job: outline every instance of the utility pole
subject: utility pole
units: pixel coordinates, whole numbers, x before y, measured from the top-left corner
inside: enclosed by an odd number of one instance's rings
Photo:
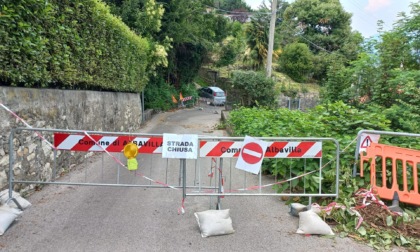
[[[277,0],[272,0],[271,7],[271,12],[272,10],[271,17],[269,31],[269,41],[267,58],[267,62],[266,66],[267,66],[266,70],[266,74],[269,79],[271,77],[272,69],[272,58],[274,42],[275,22],[276,22],[277,2]]]

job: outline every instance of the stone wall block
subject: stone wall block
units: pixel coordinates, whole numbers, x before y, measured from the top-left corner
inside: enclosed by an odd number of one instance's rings
[[[26,160],[30,162],[34,160],[36,155],[34,154],[36,153],[32,153],[28,155],[26,159],[28,159]]]
[[[71,90],[38,89],[7,87],[0,86],[0,101],[12,111],[22,118],[32,127],[37,128],[99,131],[134,132],[140,128],[141,120],[141,102],[139,94]],[[13,142],[13,173],[16,178],[22,180],[35,179],[50,180],[52,175],[52,167],[54,163],[54,149],[39,138],[35,132],[26,130],[15,131]],[[26,128],[27,126],[0,106],[0,189],[5,187],[9,184],[3,177],[8,176],[9,162],[9,136],[12,129],[19,127]],[[93,155],[95,153],[62,151],[58,150],[56,158],[57,176],[61,172],[67,172]],[[15,184],[14,191],[27,191],[33,189],[36,185]],[[38,132],[48,141],[53,145],[53,134],[49,132]]]
[[[6,171],[0,171],[0,184],[5,184],[7,185],[8,183]]]
[[[8,155],[6,156],[2,156],[0,159],[0,167],[8,167],[9,165],[9,157]]]

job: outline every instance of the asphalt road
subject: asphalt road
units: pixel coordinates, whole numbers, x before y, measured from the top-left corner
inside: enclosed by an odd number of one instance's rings
[[[128,187],[64,186],[49,185],[27,198],[33,205],[24,211],[22,215],[0,238],[0,251],[178,251],[323,251],[373,251],[371,248],[347,238],[326,238],[314,235],[310,236],[295,234],[299,224],[299,219],[288,214],[289,209],[278,197],[225,197],[222,201],[222,209],[230,209],[235,234],[202,238],[193,213],[215,208],[215,198],[203,197],[187,197],[185,204],[185,214],[178,213],[182,197],[181,190],[164,188]],[[213,129],[220,121],[222,108],[202,104],[201,107],[190,108],[158,114],[139,131],[160,134],[167,133],[227,136],[226,132]],[[96,155],[62,179],[74,182],[85,181],[115,183],[115,175],[120,172],[119,183],[154,184],[135,173],[119,169],[113,159],[105,155]],[[140,173],[153,179],[173,185],[179,185],[179,160],[164,161],[158,156],[139,158]],[[238,183],[232,186],[237,186],[245,181],[250,184],[255,183],[258,176],[239,176],[229,175]],[[209,184],[210,180],[206,175],[210,165],[208,161],[199,161],[203,171],[199,176]],[[188,177],[188,183],[195,183],[196,175]],[[188,174],[193,174],[194,170],[189,163]]]

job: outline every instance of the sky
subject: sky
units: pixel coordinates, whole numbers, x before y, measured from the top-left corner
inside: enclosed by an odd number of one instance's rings
[[[420,1],[418,0],[339,0],[346,11],[353,14],[352,19],[352,29],[360,32],[365,37],[375,36],[377,33],[377,20],[384,20],[384,28],[386,31],[392,29],[392,24],[398,19],[397,17],[398,13],[403,12],[410,13],[410,9],[409,6],[411,2]],[[259,7],[263,0],[244,0],[251,8],[256,9]],[[295,0],[286,0],[290,3]],[[266,0],[267,5],[270,1]]]

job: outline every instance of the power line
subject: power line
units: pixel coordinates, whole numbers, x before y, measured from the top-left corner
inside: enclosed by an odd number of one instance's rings
[[[362,25],[366,24],[369,30],[370,30],[371,27],[375,29],[372,29],[377,31],[378,26],[376,25],[379,23],[377,23],[380,19],[373,15],[367,15],[365,14],[363,9],[359,8],[361,7],[357,5],[353,2],[351,2],[352,4],[353,5],[361,11],[354,11],[352,14],[352,23],[353,25],[358,23]],[[388,24],[384,23],[383,22],[384,28],[388,29],[392,29],[391,28]]]
[[[362,12],[356,12],[352,13],[355,14],[362,18],[367,24],[371,25],[371,22],[370,22],[363,18],[366,17],[368,17],[371,21],[375,21],[376,22],[381,19],[377,17],[377,16],[372,13],[373,14],[369,15],[361,14],[365,12],[365,9],[361,6],[359,5],[357,1],[349,1],[352,5],[359,9]],[[387,29],[392,29],[392,27],[388,24],[384,23]]]
[[[231,11],[230,11],[222,9],[216,7],[203,4],[206,7],[212,8],[221,12],[231,13],[236,14],[246,14],[251,15],[257,12],[253,11],[251,12],[247,12]],[[262,14],[271,15],[271,12],[259,12],[257,13]]]
[[[307,38],[301,34],[299,34],[297,35],[301,37],[305,40],[317,48],[325,51],[329,53],[333,53],[332,52],[318,45]],[[296,29],[291,27],[286,23],[283,23],[292,31]]]
[[[301,34],[299,34],[297,35],[303,38],[303,39],[312,45],[321,50],[325,51],[329,53],[333,53],[332,52],[324,48],[310,40]],[[210,6],[206,5],[204,5],[204,6],[218,10],[222,12],[230,13],[251,14],[255,13],[256,12],[235,12],[229,11],[215,7]],[[272,15],[272,13],[270,12],[258,12],[256,13],[260,14]],[[294,30],[295,29],[291,27],[286,23],[285,23],[288,28],[292,30]],[[279,11],[281,10],[277,10],[276,13]],[[343,39],[342,41],[344,41]]]

